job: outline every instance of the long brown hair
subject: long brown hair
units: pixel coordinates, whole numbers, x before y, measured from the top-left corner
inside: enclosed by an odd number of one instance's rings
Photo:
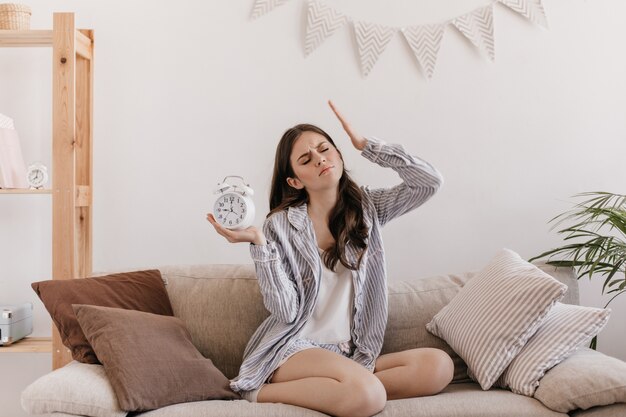
[[[329,214],[329,229],[335,241],[332,247],[324,251],[323,259],[325,266],[334,271],[338,261],[348,269],[357,270],[367,246],[366,240],[368,233],[368,229],[364,221],[361,190],[349,176],[344,164],[342,175],[339,182],[337,202]],[[295,176],[290,160],[293,145],[303,132],[308,131],[317,133],[325,137],[337,150],[343,161],[341,153],[330,136],[319,127],[309,124],[298,124],[284,133],[277,147],[270,196],[270,212],[267,217],[277,212],[309,202],[309,196],[304,188],[299,190],[289,186],[286,179]],[[349,241],[358,248],[358,260],[356,265],[349,263],[346,257],[346,246]]]

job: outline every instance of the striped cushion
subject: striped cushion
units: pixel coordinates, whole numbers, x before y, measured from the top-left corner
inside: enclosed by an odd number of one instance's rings
[[[578,347],[596,335],[608,322],[610,310],[557,303],[550,311],[545,321],[512,362],[500,378],[496,385],[509,388],[516,393],[532,397],[545,372],[562,361],[575,351]]]
[[[427,327],[430,332],[445,340],[452,348],[467,363],[469,376],[478,382],[483,390],[488,390],[500,376],[527,341],[537,330],[553,305],[563,297],[567,287],[533,265],[523,260],[513,251],[503,248],[484,269],[478,272],[452,300],[449,304],[436,314]]]

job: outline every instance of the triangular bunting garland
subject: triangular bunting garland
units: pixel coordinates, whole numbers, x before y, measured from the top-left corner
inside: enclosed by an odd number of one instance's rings
[[[328,6],[321,1],[317,0],[310,0],[308,4],[306,33],[305,40],[305,55],[308,55],[322,43],[326,39],[346,23],[348,22],[347,17]]]
[[[547,18],[542,4],[542,0],[497,0],[533,22],[546,28],[548,27]]]
[[[490,5],[485,7],[477,9],[471,12],[452,20],[452,24],[459,29],[463,35],[469,39],[472,43],[480,49],[486,51],[491,61],[495,61],[493,21],[493,6]]]
[[[406,28],[402,30],[405,38],[409,44],[421,66],[429,79],[432,77],[438,53],[443,37],[445,26],[441,25],[424,25],[422,26],[415,26]]]
[[[355,22],[354,26],[363,75],[367,76],[374,65],[394,35],[398,29],[375,24],[363,22]]]
[[[309,55],[346,23],[353,21],[362,74],[367,76],[397,31],[400,30],[403,34],[425,75],[429,80],[433,76],[444,32],[448,24],[455,26],[472,44],[484,52],[491,61],[495,60],[493,12],[495,3],[500,3],[533,22],[544,27],[548,27],[547,18],[542,4],[543,0],[491,0],[489,5],[477,8],[470,12],[445,22],[437,24],[408,26],[404,28],[383,26],[379,24],[354,21],[348,16],[327,5],[325,0],[307,0],[307,22],[304,43],[305,56]],[[290,0],[255,0],[251,16],[254,19],[271,11]]]
[[[283,4],[289,0],[255,0],[252,11],[251,18],[254,19],[273,10],[275,8]]]

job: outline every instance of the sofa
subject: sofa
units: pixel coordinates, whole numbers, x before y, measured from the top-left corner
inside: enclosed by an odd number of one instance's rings
[[[571,383],[571,387],[563,386],[562,382],[552,382],[557,386],[543,393],[542,399],[516,394],[507,389],[493,388],[485,391],[468,377],[467,366],[445,341],[426,331],[426,325],[433,316],[451,301],[477,271],[423,278],[411,277],[404,279],[389,277],[389,316],[382,353],[386,353],[421,347],[433,347],[443,349],[451,355],[455,364],[454,380],[444,391],[435,396],[389,401],[378,416],[445,417],[455,416],[476,417],[544,417],[570,416],[585,417],[611,417],[626,416],[622,370],[626,370],[626,363],[583,347],[574,354],[581,365],[574,364],[574,375],[586,376],[592,371],[604,376],[612,371],[617,373],[610,378],[591,377],[591,382],[566,377]],[[264,307],[253,265],[237,265],[214,265],[168,266],[159,268],[175,316],[185,324],[195,347],[204,357],[209,358],[228,379],[237,375],[246,344],[254,331],[269,314]],[[98,398],[98,404],[81,394],[72,396],[73,386],[83,385],[64,372],[81,365],[95,367],[103,366],[78,364],[74,361],[62,368],[43,376],[29,386],[22,394],[22,406],[30,414],[46,414],[56,417],[67,417],[79,415],[106,416],[123,416],[127,414],[116,408],[115,397],[109,391],[88,387],[90,394]],[[319,412],[284,404],[251,403],[241,399],[184,402],[130,415],[148,417],[268,416],[324,416]],[[537,267],[568,286],[562,303],[579,304],[577,279],[572,268],[558,268],[537,262]],[[554,371],[565,372],[571,357],[546,372],[546,381]],[[593,387],[593,380],[611,380],[610,396],[606,387]],[[557,401],[555,397],[568,394],[568,398]],[[543,403],[557,402],[550,408]],[[81,403],[69,408],[69,402]],[[75,415],[76,410],[87,410]]]

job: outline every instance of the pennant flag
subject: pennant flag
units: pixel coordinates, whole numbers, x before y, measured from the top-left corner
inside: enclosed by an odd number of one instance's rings
[[[322,43],[326,39],[330,36],[346,23],[348,22],[348,18],[322,2],[318,0],[311,0],[308,5],[306,34],[305,41],[305,55],[308,55]]]
[[[432,77],[438,53],[442,41],[445,25],[424,25],[422,26],[415,26],[406,28],[402,30],[405,38],[409,44],[417,59],[429,79]]]
[[[542,0],[497,0],[533,22],[542,26],[548,28],[547,18],[542,4]]]
[[[289,0],[255,0],[252,11],[251,18],[254,19],[273,10],[275,8],[283,4]]]
[[[398,29],[375,24],[362,22],[354,22],[358,50],[360,57],[363,74],[367,76],[397,30]]]
[[[493,6],[490,5],[485,7],[476,9],[471,12],[452,20],[452,24],[477,47],[486,51],[491,61],[495,61],[493,21]]]

